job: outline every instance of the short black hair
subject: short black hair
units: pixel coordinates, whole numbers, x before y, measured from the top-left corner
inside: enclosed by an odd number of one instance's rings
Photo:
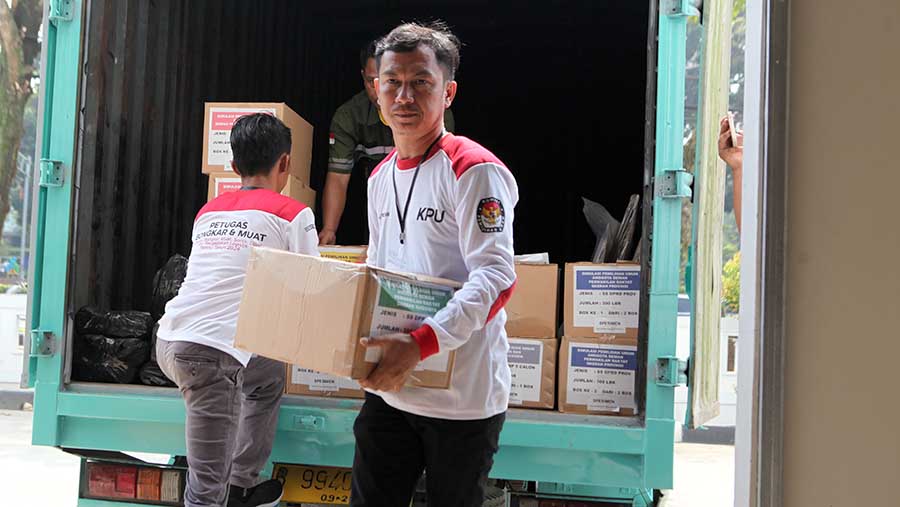
[[[256,113],[240,117],[234,124],[230,134],[230,142],[233,154],[233,160],[241,176],[253,176],[268,173],[283,154],[290,153],[291,149],[291,131],[281,120],[269,114],[261,113]]]
[[[381,56],[388,51],[401,53],[414,51],[420,46],[431,48],[435,54],[438,63],[445,69],[447,81],[452,81],[459,66],[460,60],[460,41],[450,30],[447,24],[441,21],[434,21],[426,24],[414,23],[405,23],[395,28],[387,35],[378,41],[375,52],[376,66],[380,69]]]
[[[374,39],[361,48],[359,57],[360,61],[360,69],[365,70],[366,64],[370,58],[375,58],[375,53],[378,39]]]

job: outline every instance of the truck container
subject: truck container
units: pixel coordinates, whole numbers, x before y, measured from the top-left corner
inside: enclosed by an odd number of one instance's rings
[[[58,447],[84,457],[79,507],[160,504],[158,500],[100,500],[90,491],[121,464],[123,488],[167,480],[176,488],[184,454],[184,408],[177,389],[72,381],[73,314],[85,305],[114,309],[149,310],[153,275],[173,253],[189,254],[192,221],[207,198],[207,177],[201,173],[203,115],[205,102],[285,102],[315,127],[311,186],[321,192],[324,180],[331,113],[360,88],[357,54],[365,42],[406,20],[445,19],[464,43],[454,112],[457,133],[473,138],[496,153],[515,174],[522,195],[516,211],[515,242],[517,252],[548,252],[554,264],[588,259],[595,240],[582,215],[582,196],[603,204],[620,217],[631,194],[641,194],[641,317],[638,341],[636,416],[589,416],[546,411],[510,410],[490,477],[527,496],[644,506],[654,504],[659,491],[673,487],[674,386],[686,383],[686,358],[675,358],[683,202],[693,194],[683,160],[686,23],[697,11],[689,0],[601,1],[350,0],[327,2],[208,0],[50,0],[44,26],[44,43],[40,183],[35,192],[36,209],[27,376],[35,389],[34,444]],[[351,466],[354,448],[352,424],[362,401],[285,395],[271,463],[304,465],[315,472],[341,470]],[[718,376],[716,357],[690,359],[691,379]],[[151,464],[134,475],[135,452],[170,456],[155,477]],[[319,494],[314,487],[302,494],[308,503],[346,503],[336,487]],[[365,179],[352,181],[349,200],[364,192]]]

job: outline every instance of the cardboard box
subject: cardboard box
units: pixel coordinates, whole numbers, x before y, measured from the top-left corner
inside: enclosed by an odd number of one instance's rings
[[[333,245],[329,246],[320,246],[319,249],[320,256],[331,259],[354,263],[365,263],[367,259],[367,246],[344,246]]]
[[[233,172],[221,173],[209,173],[208,198],[208,202],[225,193],[239,190],[242,186],[240,176]],[[281,194],[290,197],[314,209],[316,192],[310,188],[302,181],[295,177],[290,176],[286,185]]]
[[[380,360],[380,348],[367,349],[358,343],[361,337],[412,331],[420,326],[422,321],[444,307],[459,286],[456,282],[371,268],[363,265],[263,248],[253,248],[250,252],[235,341],[236,347],[264,356],[324,373],[355,379],[365,378]],[[455,353],[444,351],[420,363],[412,376],[411,385],[446,389],[449,385]]]
[[[235,121],[242,116],[257,113],[265,113],[273,115],[283,121],[291,131],[292,139],[291,162],[291,173],[302,181],[310,182],[310,171],[313,127],[284,103],[205,103],[205,113],[202,166],[202,173],[232,172],[231,163],[233,157],[230,144],[230,132]]]
[[[510,349],[508,355],[508,360],[511,373],[511,389],[509,405],[512,408],[520,407],[524,408],[553,409],[555,405],[556,383],[556,370],[558,341],[554,338],[509,338]]]
[[[633,340],[622,338],[587,338],[563,337],[559,357],[559,412],[594,415],[612,415],[631,416],[637,413],[635,394],[635,385],[637,361],[637,343]]]
[[[516,287],[510,299],[505,306],[507,316],[506,329],[508,336],[537,338],[557,336],[558,292],[559,267],[555,264],[529,264],[517,263],[515,267],[517,278]]]
[[[208,202],[223,194],[239,190],[242,185],[240,176],[233,172],[220,172],[209,174],[208,193]]]
[[[566,265],[564,305],[564,335],[571,337],[622,337],[636,340],[638,335],[641,282],[641,265],[628,263],[607,264],[575,263]]]
[[[285,386],[285,393],[317,397],[354,398],[361,399],[365,397],[365,392],[355,380],[317,372],[312,370],[293,365],[286,365],[287,372]]]
[[[306,206],[315,210],[316,202],[316,191],[311,188],[303,181],[292,176],[289,179],[288,183],[282,193],[282,194],[290,197],[306,205]]]

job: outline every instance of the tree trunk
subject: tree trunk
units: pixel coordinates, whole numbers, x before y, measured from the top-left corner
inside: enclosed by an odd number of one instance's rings
[[[25,106],[32,93],[32,80],[34,76],[33,62],[39,53],[40,48],[37,42],[37,38],[42,16],[42,2],[38,0],[19,0],[10,4],[5,0],[0,0],[0,44],[2,51],[0,62],[0,242],[2,238],[5,220],[10,209],[9,191],[17,172],[18,151],[23,134],[23,119]]]
[[[0,239],[2,239],[6,218],[10,209],[9,191],[14,181],[17,171],[18,151],[23,133],[23,119],[25,106],[29,93],[23,99],[5,88],[0,94],[0,103],[6,107],[0,108]]]

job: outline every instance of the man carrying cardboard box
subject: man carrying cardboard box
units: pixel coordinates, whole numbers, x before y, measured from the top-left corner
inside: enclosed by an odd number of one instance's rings
[[[381,349],[380,363],[360,384],[370,391],[354,427],[356,450],[352,478],[351,506],[408,506],[414,485],[425,469],[429,506],[480,506],[504,421],[510,389],[504,306],[515,284],[512,215],[519,196],[513,175],[495,155],[471,140],[445,133],[443,119],[458,90],[454,77],[459,61],[459,40],[442,26],[401,25],[382,39],[376,50],[378,103],[393,132],[396,147],[372,173],[368,183],[370,241],[367,261],[371,266],[446,278],[464,283],[444,307],[411,334],[397,334],[361,340],[364,346]],[[443,350],[457,351],[449,389],[404,387],[419,362]]]
[[[242,189],[222,195],[206,204],[198,214],[193,227],[193,245],[186,278],[176,297],[169,302],[159,324],[157,353],[162,371],[179,386],[186,407],[185,436],[189,468],[184,507],[255,507],[279,505],[283,486],[276,479],[259,483],[259,474],[271,453],[284,383],[285,364],[237,349],[233,344],[250,249],[258,245],[317,256],[317,237],[313,212],[305,205],[280,194],[290,174],[291,131],[276,117],[260,113],[238,118],[230,134],[234,171],[242,176]]]

